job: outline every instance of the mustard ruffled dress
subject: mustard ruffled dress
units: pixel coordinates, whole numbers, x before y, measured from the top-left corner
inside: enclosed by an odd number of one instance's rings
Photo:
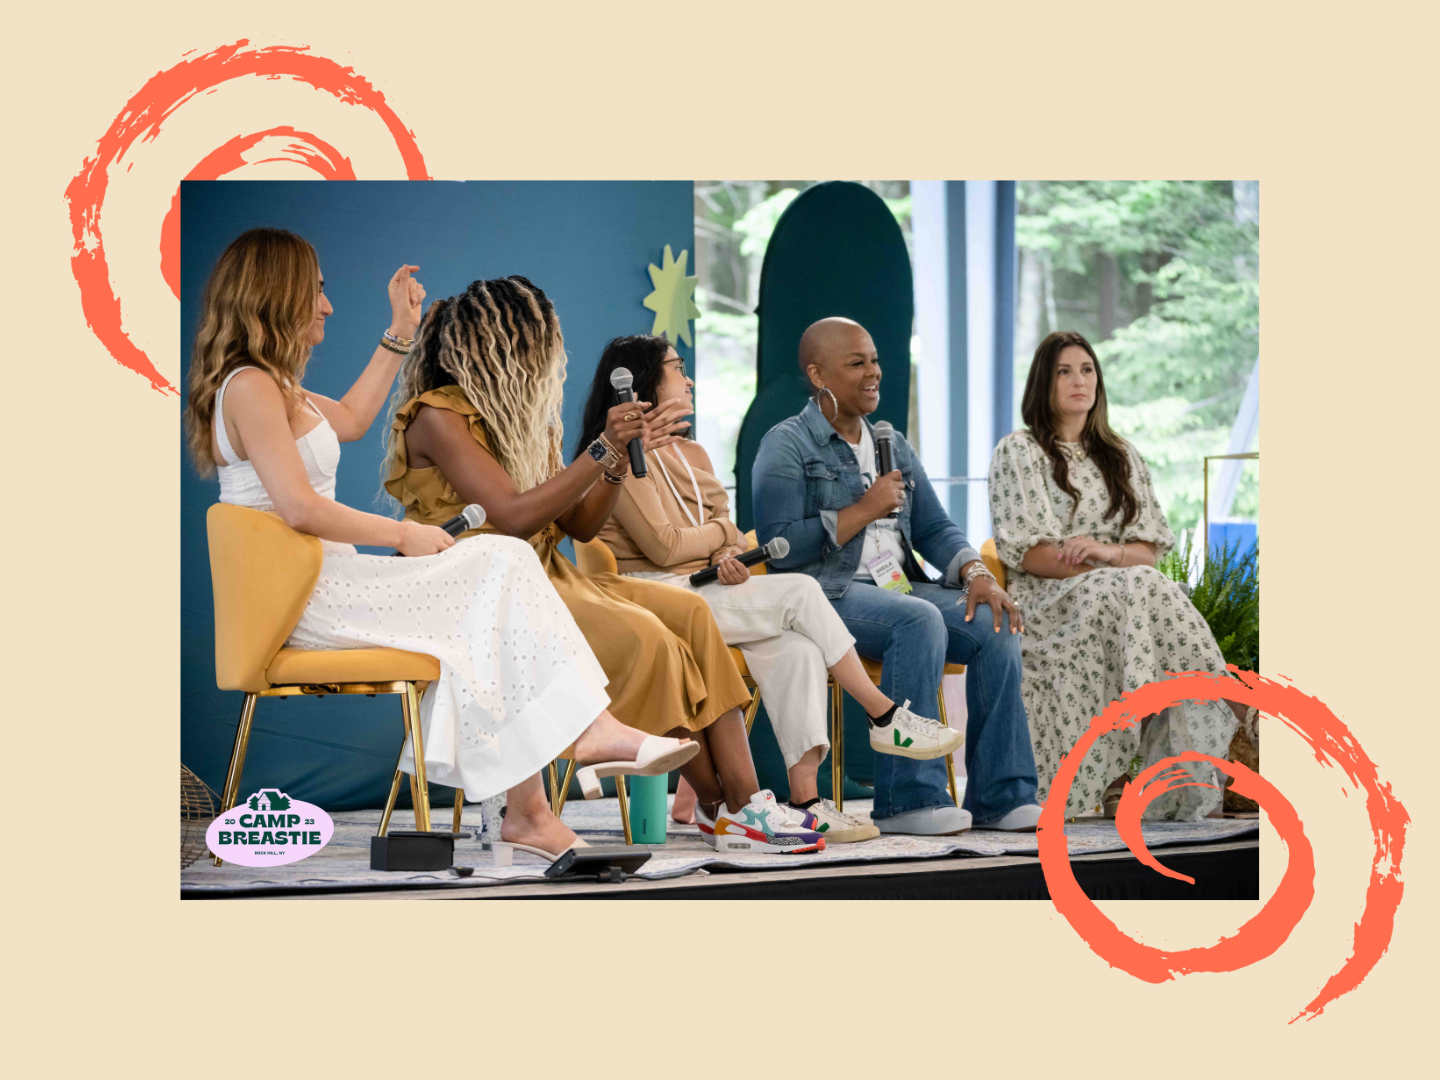
[[[554,522],[529,539],[549,579],[609,678],[610,711],[622,722],[652,734],[663,734],[678,726],[699,731],[730,710],[747,704],[750,697],[705,601],[693,593],[667,585],[611,574],[587,577],[557,550],[564,533]],[[458,386],[452,385],[422,394],[399,409],[392,425],[397,453],[384,488],[403,505],[407,519],[437,526],[459,514],[467,504],[437,467],[411,468],[404,436],[422,406],[446,409],[466,417],[472,437],[490,453],[490,440],[477,411]],[[464,534],[461,538],[495,530],[490,523]]]

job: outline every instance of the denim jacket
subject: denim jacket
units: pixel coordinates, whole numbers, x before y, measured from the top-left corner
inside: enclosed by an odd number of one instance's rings
[[[828,599],[843,597],[859,567],[864,545],[864,529],[842,546],[836,543],[839,510],[857,501],[866,489],[854,453],[811,401],[799,414],[776,425],[763,438],[752,471],[753,508],[758,541],[763,545],[780,535],[791,545],[787,557],[768,561],[771,572],[804,572],[817,579]],[[897,521],[905,550],[904,572],[914,581],[929,580],[913,558],[916,551],[933,567],[945,567],[944,584],[959,588],[959,567],[981,557],[944,511],[917,455],[897,431],[894,442],[895,466],[901,472],[907,492]]]

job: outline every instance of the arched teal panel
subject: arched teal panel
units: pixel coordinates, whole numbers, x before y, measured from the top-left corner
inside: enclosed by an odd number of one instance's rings
[[[910,343],[913,321],[913,280],[909,256],[899,224],[882,199],[867,187],[851,182],[828,182],[808,189],[793,200],[776,225],[763,262],[760,282],[757,393],[741,425],[736,456],[736,517],[743,532],[754,527],[751,493],[752,466],[762,438],[774,425],[802,410],[809,396],[798,369],[798,346],[805,328],[821,318],[843,315],[862,324],[874,339],[884,370],[880,407],[871,420],[887,420],[903,432],[907,429],[910,388]],[[846,768],[848,797],[869,797],[870,790],[853,782],[868,783],[874,772],[864,712],[846,696]],[[784,762],[768,723],[757,723],[750,744],[761,786],[788,793]],[[832,798],[829,767],[820,768],[819,794]]]
[[[808,396],[797,365],[799,339],[809,324],[828,316],[844,316],[862,323],[874,339],[884,370],[881,404],[872,420],[887,420],[903,432],[907,427],[910,380],[910,343],[913,320],[913,283],[909,256],[899,224],[882,199],[867,187],[851,182],[825,182],[803,192],[788,206],[774,229],[761,270],[756,395],[741,425],[736,453],[736,513],[742,532],[752,528],[751,471],[760,442],[773,425],[803,409]]]

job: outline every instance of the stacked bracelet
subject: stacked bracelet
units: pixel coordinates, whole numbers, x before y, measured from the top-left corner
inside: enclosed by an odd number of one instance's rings
[[[993,581],[997,580],[995,577],[982,562],[967,574],[963,575],[963,585],[967,590],[977,577],[986,577]]]
[[[414,338],[402,338],[387,329],[383,334],[379,344],[390,351],[403,355],[409,353],[414,343]]]
[[[626,474],[614,474],[607,468],[603,473],[603,477],[606,482],[616,485],[623,485],[626,481]]]

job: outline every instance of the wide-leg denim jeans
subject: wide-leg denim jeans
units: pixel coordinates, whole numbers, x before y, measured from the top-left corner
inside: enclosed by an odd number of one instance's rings
[[[978,827],[995,821],[1017,807],[1035,802],[1039,784],[1021,694],[1021,653],[1019,636],[1010,634],[1008,618],[1002,614],[1001,632],[996,634],[989,605],[978,605],[972,622],[965,622],[965,605],[955,605],[960,592],[930,583],[915,583],[909,596],[857,580],[833,603],[863,656],[883,663],[881,691],[901,705],[908,698],[916,714],[937,719],[936,698],[945,662],[965,664],[968,713],[964,759],[968,777],[963,803]],[[884,818],[926,807],[951,805],[943,757],[924,762],[886,754],[876,754],[873,818]]]

